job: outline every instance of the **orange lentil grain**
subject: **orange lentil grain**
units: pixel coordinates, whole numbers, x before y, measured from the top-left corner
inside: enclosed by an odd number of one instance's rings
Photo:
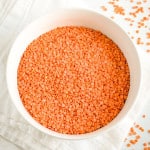
[[[143,143],[143,147],[144,145],[146,148],[147,144],[148,143]]]
[[[130,18],[123,18],[127,21],[130,21]]]
[[[132,9],[137,9],[138,8],[137,4],[136,6],[132,6]]]
[[[136,12],[137,13],[142,12],[140,13],[144,13],[143,7],[139,7]]]
[[[98,31],[84,27],[67,26],[65,27],[60,27],[52,30],[40,36],[29,44],[22,57],[18,69],[18,74],[17,78],[18,84],[18,88],[21,99],[25,107],[34,119],[47,128],[61,133],[72,134],[81,134],[94,131],[106,125],[116,117],[124,105],[128,94],[130,83],[130,75],[127,62],[119,47],[110,39],[99,31]]]
[[[141,38],[137,38],[137,44],[140,45],[138,44],[143,44],[143,42],[141,42]]]
[[[142,136],[138,135],[137,134],[136,139],[140,139],[141,137]]]
[[[133,26],[132,22],[131,24],[130,22],[130,26]]]
[[[135,3],[138,5],[141,5],[143,3],[139,1],[140,2]]]
[[[150,150],[150,147],[144,147],[144,150]]]
[[[150,33],[145,33],[147,34],[147,38],[150,39]]]
[[[133,23],[135,21],[133,19],[129,18],[124,18],[125,20]]]
[[[103,11],[107,11],[107,8],[105,6],[101,6],[101,8]]]
[[[141,126],[138,124],[136,124],[135,127],[138,128]]]
[[[125,11],[123,7],[116,5],[112,6],[114,7],[114,11],[116,14],[125,15]]]
[[[130,140],[131,141],[129,141],[131,145],[132,143],[132,145],[136,143],[135,140]]]
[[[142,118],[145,118],[146,117],[145,113],[143,116],[142,114]]]
[[[111,19],[114,19],[114,16],[111,16]]]
[[[144,26],[144,23],[140,21],[139,23],[138,21],[139,26]]]
[[[136,13],[134,13],[131,12],[128,14],[134,17],[137,17]]]
[[[150,130],[146,131],[149,133],[150,133]],[[150,51],[149,50],[149,52],[150,52]]]
[[[132,145],[129,143],[125,146],[130,147]]]
[[[144,132],[144,128],[140,127],[139,126],[139,130],[142,132]]]
[[[112,5],[114,5],[116,3],[112,1],[107,2]]]
[[[145,21],[149,20],[148,17],[143,17],[141,21]]]

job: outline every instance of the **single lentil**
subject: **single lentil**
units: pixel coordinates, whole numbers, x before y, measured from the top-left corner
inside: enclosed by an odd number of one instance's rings
[[[94,131],[106,125],[116,117],[124,105],[128,94],[130,83],[130,76],[127,62],[119,47],[110,39],[99,31],[98,31],[84,27],[68,26],[64,27],[60,27],[52,30],[42,35],[29,44],[22,57],[18,69],[18,88],[21,99],[26,109],[36,121],[47,128],[61,133],[72,134],[81,134]]]
[[[103,11],[107,11],[107,8],[105,6],[101,6],[101,8]]]
[[[147,116],[144,114],[143,113],[142,118],[145,118]]]
[[[150,130],[146,131],[149,133],[150,133]]]

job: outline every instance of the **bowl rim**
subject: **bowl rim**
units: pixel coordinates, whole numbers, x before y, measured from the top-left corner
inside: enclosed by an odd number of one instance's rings
[[[118,125],[119,124],[124,120],[124,118],[128,116],[132,109],[135,105],[136,104],[140,89],[141,89],[142,75],[141,63],[138,51],[137,50],[136,46],[130,38],[123,28],[111,19],[109,18],[105,15],[101,13],[91,9],[79,8],[61,8],[63,9],[56,10],[33,21],[24,28],[16,38],[14,42],[8,55],[7,61],[6,72],[6,79],[8,91],[11,98],[16,107],[19,112],[27,122],[40,131],[52,136],[63,139],[75,140],[84,139],[92,137],[99,135],[101,135],[107,132]],[[130,108],[131,109],[128,109],[125,115],[121,118],[114,124],[108,128],[106,128],[105,127],[109,125],[112,121],[105,126],[92,132],[83,134],[72,135],[68,134],[64,134],[53,131],[44,127],[37,122],[37,124],[41,126],[41,128],[40,128],[32,122],[31,121],[28,117],[29,116],[24,115],[17,106],[16,102],[17,102],[13,97],[10,86],[9,78],[11,78],[9,74],[10,62],[11,58],[11,54],[13,51],[13,49],[16,42],[17,44],[17,40],[23,33],[27,28],[29,28],[39,22],[44,18],[46,18],[57,13],[58,14],[62,14],[60,13],[65,11],[69,13],[69,11],[82,11],[90,13],[94,15],[98,15],[104,18],[117,26],[128,38],[135,49],[135,54],[136,52],[139,68],[139,81],[139,86],[137,90],[137,94],[135,95],[135,99]],[[104,128],[106,129],[103,130],[101,129]],[[114,120],[116,118],[115,116]],[[32,117],[31,118],[34,120]],[[21,102],[21,99],[20,100]]]

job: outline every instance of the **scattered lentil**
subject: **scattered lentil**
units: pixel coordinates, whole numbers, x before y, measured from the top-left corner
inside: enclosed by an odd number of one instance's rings
[[[131,127],[129,132],[128,135],[129,136],[136,135],[136,132],[133,127]]]
[[[136,33],[139,33],[139,30],[136,30]]]
[[[143,3],[140,1],[135,4],[140,5]]]
[[[141,40],[141,38],[137,38],[137,44],[139,44],[137,45],[144,44]]]
[[[149,133],[150,133],[150,130],[146,131]]]
[[[129,143],[128,142],[127,147],[130,147],[132,145]]]
[[[141,127],[138,129],[142,132],[144,132],[144,128],[142,127]]]
[[[114,16],[111,16],[111,19],[114,19]]]
[[[150,52],[150,49],[146,50],[147,54],[148,53]]]
[[[105,6],[101,6],[101,8],[103,11],[107,11],[107,8]]]
[[[124,8],[118,5],[113,5],[114,9],[114,11],[116,14],[125,15],[125,13]]]
[[[132,22],[131,24],[130,22],[130,26],[133,26]]]
[[[143,143],[143,146],[147,146],[147,143]]]
[[[143,113],[142,118],[145,118],[147,116],[144,114]]]
[[[147,34],[147,38],[150,39],[150,33],[149,32],[145,33]]]

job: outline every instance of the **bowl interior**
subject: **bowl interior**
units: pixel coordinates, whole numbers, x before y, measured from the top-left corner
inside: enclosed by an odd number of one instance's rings
[[[115,23],[109,19],[104,16],[92,11],[80,9],[64,9],[53,13],[39,19],[31,24],[23,30],[16,40],[11,50],[8,58],[7,67],[7,79],[8,89],[12,99],[18,110],[24,117],[27,121],[37,128],[43,132],[60,138],[69,139],[81,139],[90,137],[104,132],[113,127],[123,119],[131,109],[134,104],[135,104],[137,95],[139,90],[141,78],[141,72],[139,58],[135,47],[132,42],[124,31]],[[50,130],[44,127],[35,121],[28,113],[24,107],[20,99],[17,87],[17,69],[22,55],[29,43],[31,42],[40,35],[50,30],[59,26],[71,26],[69,25],[80,26],[84,26],[99,30],[113,40],[119,46],[123,53],[126,58],[129,65],[130,73],[130,88],[128,98],[123,108],[116,118],[110,123],[106,126],[96,131],[90,133],[78,135],[70,135],[58,133]]]

